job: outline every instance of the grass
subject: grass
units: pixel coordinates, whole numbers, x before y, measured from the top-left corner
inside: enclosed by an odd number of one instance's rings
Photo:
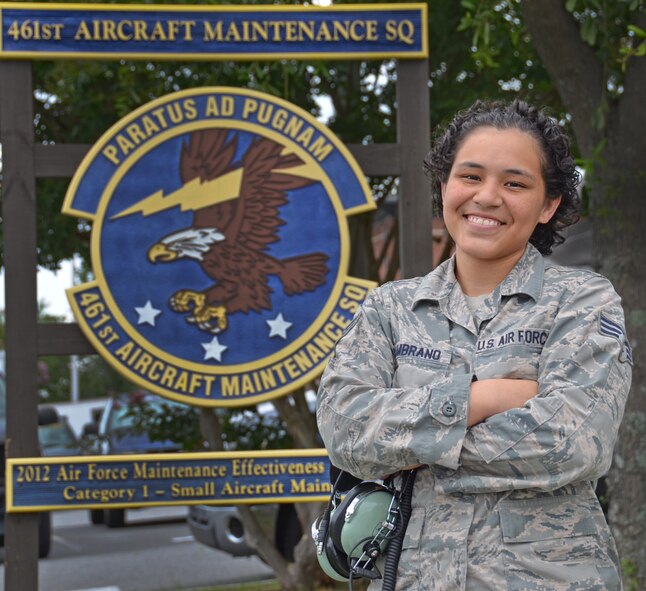
[[[263,581],[256,581],[245,583],[238,583],[226,585],[218,585],[205,587],[186,589],[176,591],[281,591],[281,586],[277,580],[267,580]],[[319,591],[346,591],[348,587],[346,583],[340,583],[333,587],[324,587]],[[365,589],[360,584],[356,589]]]
[[[277,580],[268,580],[266,581],[257,581],[245,583],[238,583],[226,585],[220,585],[188,589],[182,591],[280,591],[281,587]]]

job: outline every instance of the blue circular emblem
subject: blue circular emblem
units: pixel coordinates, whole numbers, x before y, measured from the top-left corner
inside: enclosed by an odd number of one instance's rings
[[[91,220],[93,281],[67,290],[77,322],[100,354],[121,373],[144,388],[186,403],[215,406],[246,405],[285,394],[317,377],[342,332],[373,284],[347,275],[350,254],[347,216],[375,208],[365,177],[346,148],[325,126],[297,106],[263,93],[236,88],[208,87],[170,94],[141,107],[110,128],[91,149],[72,180],[62,212]]]

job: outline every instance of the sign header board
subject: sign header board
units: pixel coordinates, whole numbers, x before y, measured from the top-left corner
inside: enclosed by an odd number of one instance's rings
[[[303,502],[326,501],[332,489],[328,480],[329,460],[324,449],[283,451],[151,454],[131,456],[102,456],[42,458],[16,458],[7,460],[6,496],[7,512],[26,512],[89,508],[118,508],[196,504],[223,505],[280,502]]]
[[[0,42],[0,58],[57,59],[136,59],[227,60],[423,58],[428,56],[426,4],[373,4],[326,7],[306,6],[255,6],[251,7],[205,6],[59,4],[31,4],[0,2],[1,37]]]

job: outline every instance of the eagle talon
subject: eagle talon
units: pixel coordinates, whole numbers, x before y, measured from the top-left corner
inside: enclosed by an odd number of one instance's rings
[[[228,323],[226,311],[226,307],[222,305],[212,305],[206,304],[205,294],[189,290],[180,290],[171,297],[169,302],[172,309],[177,312],[192,312],[186,318],[187,323],[196,324],[201,330],[214,334],[219,334],[226,330]]]
[[[206,305],[194,312],[193,318],[190,317],[186,319],[197,323],[199,328],[204,331],[213,334],[219,334],[226,330],[228,323],[225,306],[220,305],[212,306]]]
[[[189,290],[181,290],[172,295],[169,302],[172,309],[177,312],[186,312],[204,307],[205,303],[205,296],[201,293]]]

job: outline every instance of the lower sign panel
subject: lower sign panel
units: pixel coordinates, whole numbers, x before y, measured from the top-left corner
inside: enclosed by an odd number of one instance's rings
[[[125,456],[87,456],[56,458],[16,458],[7,460],[7,511],[14,512],[89,508],[130,507],[199,503],[221,505],[274,502],[310,502],[327,500],[331,491],[328,475],[330,463],[324,449],[262,452],[156,454]]]

